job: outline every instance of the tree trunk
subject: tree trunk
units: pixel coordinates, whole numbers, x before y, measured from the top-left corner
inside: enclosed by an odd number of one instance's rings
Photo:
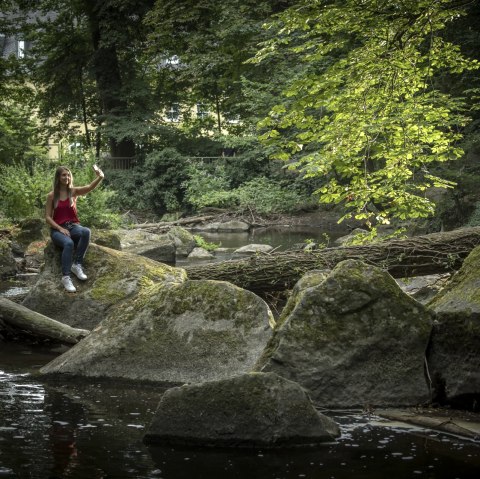
[[[25,331],[36,336],[43,338],[53,339],[60,342],[70,344],[75,344],[81,339],[89,334],[89,330],[76,329],[41,314],[35,312],[23,306],[5,298],[0,298],[0,320],[6,324],[12,326],[18,330]]]
[[[121,16],[115,14],[119,12],[115,5],[100,1],[85,2],[87,15],[89,19],[92,42],[95,52],[92,63],[93,70],[95,74],[97,87],[103,114],[109,119],[123,118],[127,115],[129,111],[127,102],[122,95],[123,84],[117,48],[118,34],[117,29],[125,28],[112,20],[117,17],[120,21]],[[110,135],[109,139],[110,153],[113,158],[132,158],[135,154],[135,144],[131,138],[126,137],[119,139]]]
[[[331,269],[338,263],[347,259],[357,259],[382,268],[397,278],[410,277],[454,271],[460,267],[463,261],[473,248],[480,245],[480,227],[455,230],[450,232],[419,236],[406,239],[399,239],[365,245],[333,248],[314,251],[284,252],[252,256],[248,258],[204,265],[189,266],[185,268],[190,279],[207,279],[228,281],[241,287],[260,294],[290,289],[308,271],[314,269]]]

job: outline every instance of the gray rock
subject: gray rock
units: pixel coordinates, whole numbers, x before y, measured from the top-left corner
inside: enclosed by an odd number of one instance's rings
[[[251,373],[225,380],[169,389],[162,397],[151,424],[144,438],[146,443],[154,443],[195,446],[238,447],[270,447],[308,445],[332,440],[340,435],[339,427],[333,420],[317,412],[305,391],[297,384],[273,374]]]
[[[407,279],[397,279],[396,281],[404,292],[423,304],[429,303],[441,290],[447,283],[450,276],[449,272],[445,274],[441,274],[415,277]]]
[[[72,279],[77,289],[76,294],[67,293],[61,283],[61,250],[49,242],[44,253],[45,265],[37,281],[28,294],[22,304],[28,308],[76,328],[85,329],[91,329],[104,319],[111,306],[120,305],[156,282],[163,283],[177,283],[183,281],[186,277],[185,271],[139,256],[114,250],[91,243],[85,259],[85,270],[88,276],[88,280],[83,282],[78,280],[72,275]]]
[[[194,229],[200,231],[210,231],[215,232],[219,230],[219,227],[220,223],[218,222],[211,222],[213,223],[202,224],[198,224],[194,226]]]
[[[209,252],[203,248],[199,247],[195,247],[188,256],[189,261],[190,260],[209,260],[214,258],[214,255]]]
[[[465,260],[461,268],[452,278],[442,291],[428,305],[437,313],[437,321],[433,329],[427,357],[429,372],[433,384],[434,394],[434,399],[440,402],[464,400],[467,407],[468,396],[479,398],[480,393],[480,247],[476,247]]]
[[[112,249],[118,250],[122,250],[120,236],[119,232],[108,230],[93,230],[92,233],[92,242],[102,246],[105,246]]]
[[[121,241],[121,250],[131,253],[147,257],[156,261],[174,264],[175,262],[176,251],[174,241],[166,235],[156,234],[137,229],[132,230],[119,230]]]
[[[196,245],[196,241],[193,235],[189,231],[182,227],[178,226],[173,226],[169,231],[166,236],[174,243],[175,247],[176,256],[188,256],[192,252]]]
[[[347,235],[338,238],[333,242],[335,247],[336,246],[347,246],[352,244],[357,240],[363,236],[365,236],[369,234],[370,233],[366,230],[359,228],[355,228],[352,232]]]
[[[289,316],[279,325],[255,369],[262,371],[271,371],[299,383],[308,390],[313,400],[324,406],[338,407],[414,405],[429,400],[429,393],[423,372],[424,357],[432,321],[431,313],[422,305],[403,293],[392,277],[378,268],[353,260],[347,260],[338,264],[327,278],[316,285],[305,289],[297,295],[297,301]]]
[[[11,242],[8,240],[0,239],[0,278],[6,278],[12,276],[14,276],[17,270],[17,264],[13,256]]]
[[[22,220],[19,224],[20,230],[15,236],[14,241],[20,248],[23,252],[27,248],[30,243],[37,241],[42,241],[46,235],[47,229],[46,224],[44,220],[39,218],[27,218],[29,219]]]
[[[272,251],[273,247],[269,245],[263,244],[250,244],[239,248],[234,251],[234,254],[245,254],[268,253]]]
[[[260,355],[272,334],[273,316],[266,303],[256,295],[226,282],[210,281],[187,281],[182,284],[180,277],[177,284],[160,283],[144,289],[133,299],[110,311],[108,317],[93,330],[91,334],[67,352],[44,367],[42,373],[58,373],[94,377],[104,377],[176,383],[193,382],[227,378],[250,370]]]
[[[222,222],[218,224],[218,231],[227,232],[236,232],[249,231],[250,227],[250,225],[242,221],[236,220],[232,220],[230,221]]]
[[[232,221],[220,222],[213,222],[201,225],[195,225],[194,229],[201,231],[210,231],[215,232],[219,231],[224,232],[246,232],[250,230],[250,225],[242,221],[236,220],[230,220]]]

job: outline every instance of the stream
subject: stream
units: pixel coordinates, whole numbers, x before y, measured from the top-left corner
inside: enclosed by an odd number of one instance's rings
[[[400,423],[385,420],[356,410],[329,413],[341,426],[342,434],[337,441],[317,447],[276,451],[264,450],[211,450],[145,446],[142,441],[163,390],[159,387],[112,381],[85,380],[62,383],[46,381],[38,374],[38,369],[59,354],[60,350],[0,342],[0,478],[34,478],[42,479],[73,478],[98,479],[103,478],[232,479],[288,479],[301,478],[324,479],[362,478],[377,479],[412,478],[477,479],[480,468],[480,443]]]
[[[388,420],[356,410],[328,412],[340,425],[342,434],[338,440],[318,447],[275,450],[239,450],[160,447],[147,447],[142,441],[164,389],[153,385],[139,385],[127,382],[90,380],[48,381],[38,373],[39,368],[60,354],[65,348],[4,342],[0,341],[0,479],[26,478],[39,479],[81,478],[94,479],[150,478],[155,479],[296,479],[300,478],[321,479],[398,479],[402,478],[476,479],[480,470],[480,440],[472,441],[422,428]],[[304,232],[294,232],[281,242],[270,232],[268,237],[244,233],[237,236],[202,235],[208,241],[221,242],[223,247],[233,248],[250,243],[266,243],[282,248],[309,238],[321,239],[323,235],[314,236]],[[0,285],[1,293],[7,297],[24,294],[30,282],[15,281]]]

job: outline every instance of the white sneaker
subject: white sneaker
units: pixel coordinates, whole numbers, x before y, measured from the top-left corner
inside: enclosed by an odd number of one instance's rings
[[[73,272],[78,279],[83,281],[87,280],[87,277],[83,270],[81,265],[76,263],[73,263],[71,267],[71,272]]]
[[[63,276],[62,279],[62,283],[66,291],[72,293],[76,292],[76,289],[71,280],[70,276]]]

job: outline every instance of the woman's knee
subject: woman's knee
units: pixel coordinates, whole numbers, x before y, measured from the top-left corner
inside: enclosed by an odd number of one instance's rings
[[[82,232],[81,234],[83,238],[89,240],[91,236],[91,231],[90,229],[86,227],[82,227]]]
[[[63,243],[63,247],[62,245],[64,251],[73,251],[74,246],[74,242],[71,238],[67,237],[66,237]]]

